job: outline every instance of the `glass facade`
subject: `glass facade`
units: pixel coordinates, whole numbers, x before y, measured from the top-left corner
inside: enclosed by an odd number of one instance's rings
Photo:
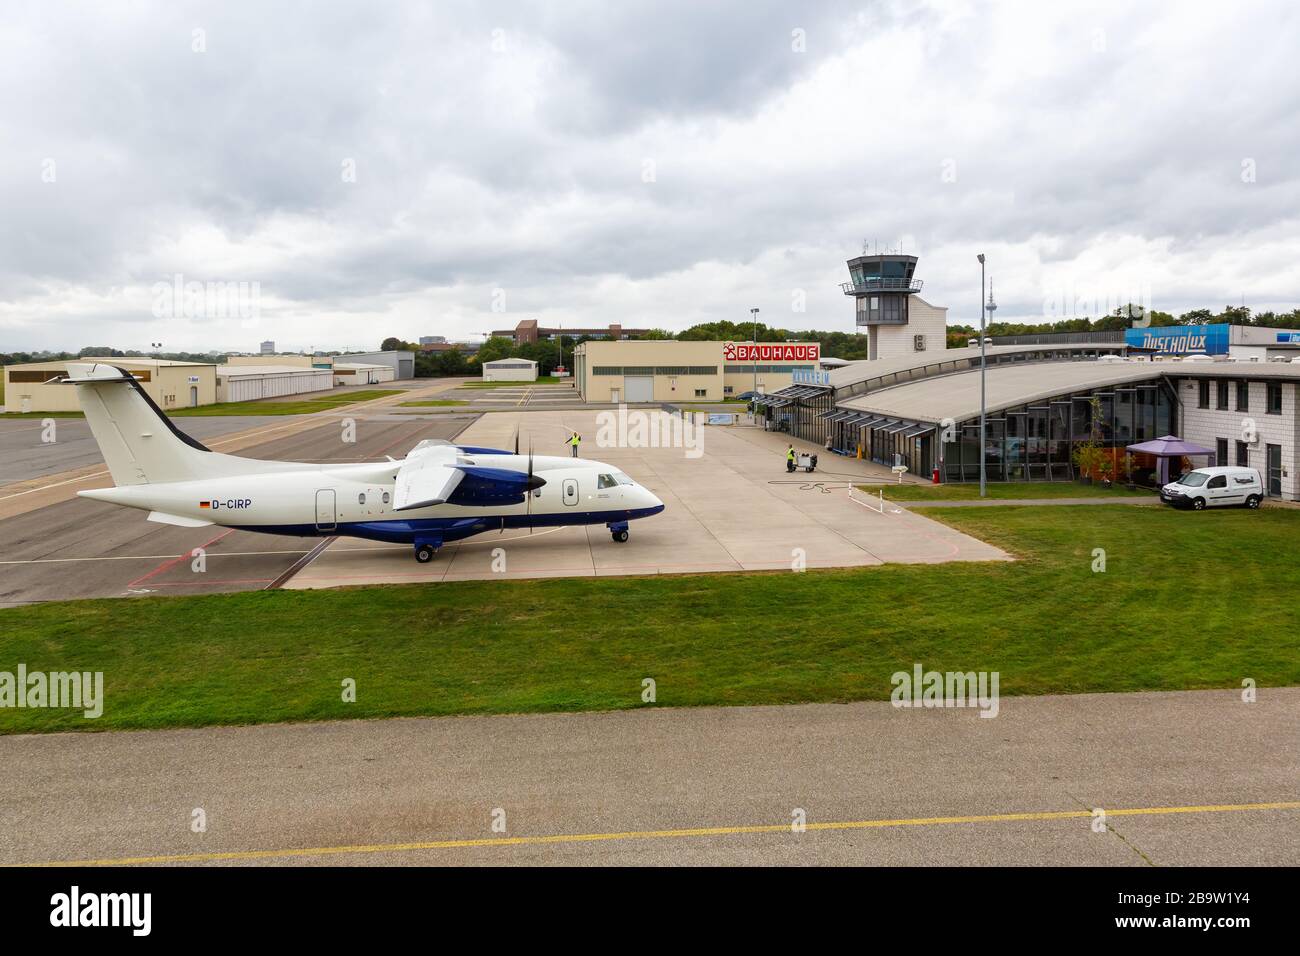
[[[1072,461],[1073,447],[1095,435],[1102,447],[1113,449],[1121,457],[1125,446],[1175,432],[1176,426],[1176,398],[1171,388],[1162,381],[1093,392],[1063,394],[1042,402],[995,411],[986,417],[985,466],[988,481],[1073,480],[1076,470]],[[960,423],[942,446],[942,478],[950,482],[979,481],[979,419],[975,418]]]
[[[770,429],[791,433],[792,437],[824,445],[828,437],[830,425],[822,415],[833,408],[833,398],[831,388],[820,388],[813,394],[806,394],[779,405],[759,405],[758,414],[766,418]],[[795,389],[811,389],[813,386],[790,386]]]

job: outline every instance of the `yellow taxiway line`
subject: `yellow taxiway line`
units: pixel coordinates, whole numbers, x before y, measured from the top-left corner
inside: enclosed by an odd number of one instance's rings
[[[418,842],[202,853],[44,862],[17,866],[108,866],[247,861],[280,858],[297,858],[336,855],[488,847],[527,846],[777,833],[792,833],[792,824],[769,824],[619,832],[442,840]],[[1046,821],[1092,817],[1093,810],[1027,812],[982,815],[853,821],[809,822],[803,828],[808,831],[862,830],[911,826],[933,826],[1024,821]],[[1103,809],[1107,818],[1227,812],[1300,809],[1298,802]]]

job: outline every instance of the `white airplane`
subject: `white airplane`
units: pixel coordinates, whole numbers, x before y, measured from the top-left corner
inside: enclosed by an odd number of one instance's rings
[[[349,536],[414,545],[416,561],[429,562],[443,543],[506,528],[605,524],[616,542],[627,542],[629,521],[661,513],[665,506],[659,498],[611,465],[572,457],[520,455],[496,449],[456,445],[438,440],[420,442],[402,461],[332,464],[265,461],[215,453],[178,429],[127,371],[105,363],[70,363],[64,381],[76,386],[81,405],[116,487],[81,491],[80,496],[148,511],[148,520],[181,527],[222,526],[257,532],[302,536]]]

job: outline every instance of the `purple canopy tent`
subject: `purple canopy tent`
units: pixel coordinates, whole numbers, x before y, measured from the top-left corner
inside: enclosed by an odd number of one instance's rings
[[[1157,439],[1127,446],[1126,451],[1149,454],[1157,458],[1157,476],[1158,484],[1163,485],[1169,481],[1168,464],[1170,458],[1209,456],[1211,465],[1215,463],[1216,451],[1186,442],[1171,434]]]

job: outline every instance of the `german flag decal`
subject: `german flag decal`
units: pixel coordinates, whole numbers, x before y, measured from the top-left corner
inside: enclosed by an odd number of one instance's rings
[[[210,509],[211,505],[211,501],[200,501],[198,506],[202,509]]]

